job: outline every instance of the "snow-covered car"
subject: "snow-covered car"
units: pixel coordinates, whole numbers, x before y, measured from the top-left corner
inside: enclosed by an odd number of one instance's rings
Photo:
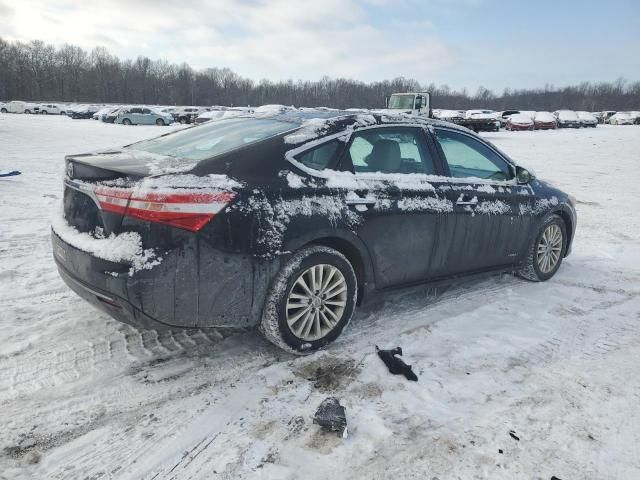
[[[84,105],[72,111],[70,117],[73,119],[92,119],[94,114],[101,108],[95,105]]]
[[[132,107],[124,106],[116,106],[118,107],[113,107],[108,110],[107,112],[100,116],[99,120],[106,123],[114,123],[116,119],[119,112],[124,109],[130,108]]]
[[[613,115],[617,113],[616,111],[603,111],[602,114],[602,123],[608,124],[610,119]]]
[[[174,117],[170,114],[146,107],[131,107],[118,110],[115,120],[115,123],[126,125],[154,125],[163,126],[168,125],[174,122]]]
[[[52,223],[52,251],[62,279],[79,295],[118,320],[146,328],[259,327],[270,341],[290,352],[309,353],[335,341],[350,320],[356,306],[378,299],[382,290],[483,272],[509,271],[536,282],[551,279],[570,250],[577,218],[571,197],[533,175],[487,141],[464,128],[415,115],[345,114],[295,111],[271,115],[244,116],[206,123],[117,149],[65,157],[64,210]]]
[[[507,119],[506,129],[510,131],[529,130],[534,130],[534,121],[527,115],[519,113],[510,115]]]
[[[475,130],[476,132],[481,131],[499,131],[501,124],[497,113],[491,110],[469,110],[465,112],[465,121],[478,122],[477,126],[473,125],[468,125],[465,123],[461,123],[471,129]]]
[[[533,120],[535,117],[536,111],[527,111],[523,110],[518,113],[520,113],[527,116]]]
[[[635,123],[635,119],[630,112],[618,112],[609,118],[609,123],[612,125],[632,125]]]
[[[455,123],[460,121],[464,119],[464,114],[458,110],[440,109],[433,111],[434,118]]]
[[[521,113],[520,111],[516,110],[506,110],[501,112],[497,112],[498,119],[500,122],[502,127],[505,127],[507,123],[508,118],[512,115]]]
[[[534,119],[534,127],[536,130],[557,129],[557,124],[556,119],[550,112],[544,111],[536,112]]]
[[[598,121],[594,114],[586,111],[578,111],[577,114],[583,127],[593,127],[593,128],[597,127]]]
[[[30,114],[34,113],[34,104],[22,101],[10,101],[0,106],[0,113],[9,113]]]
[[[203,113],[212,110],[208,107],[195,107],[192,106],[188,107],[184,107],[176,109],[172,114],[174,121],[178,122],[182,124],[189,124],[195,121],[198,116]]]
[[[113,108],[112,106],[108,106],[110,107],[105,107],[101,108],[96,112],[93,114],[92,118],[95,120],[102,120],[107,113],[114,109]]]
[[[579,118],[575,111],[567,110],[559,110],[553,113],[554,117],[556,118],[557,126],[561,128],[581,128],[581,123]]]
[[[60,107],[59,105],[55,104],[40,104],[39,107],[38,113],[41,114],[47,115],[48,114],[59,115],[64,113],[64,112]]]
[[[195,119],[195,123],[204,123],[211,120],[217,120],[231,118],[252,113],[254,111],[248,107],[231,107],[229,108],[209,111],[204,113],[200,115]]]

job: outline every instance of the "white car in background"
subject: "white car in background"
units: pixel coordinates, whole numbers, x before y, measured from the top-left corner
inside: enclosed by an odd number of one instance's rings
[[[585,111],[577,111],[577,115],[583,127],[591,127],[595,128],[597,126],[598,122],[597,118],[592,113]]]
[[[630,112],[618,112],[609,118],[609,123],[612,125],[633,125],[636,119],[634,117]]]
[[[12,113],[29,114],[34,113],[35,109],[35,105],[33,104],[22,101],[11,101],[4,104],[0,107],[0,113]]]
[[[53,114],[58,115],[66,113],[64,111],[59,105],[55,104],[40,104],[39,107],[38,112],[41,114]]]

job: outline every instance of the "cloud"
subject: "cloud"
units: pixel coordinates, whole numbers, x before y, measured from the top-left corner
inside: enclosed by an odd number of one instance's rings
[[[300,0],[293,2],[288,0],[196,1],[187,2],[172,0],[114,0],[107,2],[94,2],[25,0],[15,4],[13,21],[0,26],[0,36],[22,40],[41,39],[55,44],[72,43],[88,48],[103,44],[120,57],[132,58],[142,55],[178,62],[186,61],[196,68],[229,66],[241,74],[257,78],[291,78],[316,79],[323,75],[353,77],[368,81],[403,75],[426,79],[450,63],[452,55],[444,42],[433,34],[429,20],[407,18],[407,11],[388,6],[388,0]]]

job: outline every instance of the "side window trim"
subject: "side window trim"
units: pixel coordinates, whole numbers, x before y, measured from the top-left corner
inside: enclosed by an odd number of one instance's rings
[[[334,170],[338,160],[341,154],[341,149],[344,146],[339,144],[343,143],[336,139],[331,139],[318,144],[312,146],[306,149],[296,153],[293,157],[296,161],[298,163],[305,166],[307,168],[317,172],[320,172],[325,169]],[[325,167],[321,170],[316,169],[302,162],[300,158],[304,156],[309,153],[324,147],[332,143],[336,143],[336,150],[334,151],[330,160]]]
[[[484,146],[489,149],[501,159],[507,166],[513,178],[506,180],[487,180],[487,183],[492,183],[499,182],[510,183],[515,177],[516,169],[515,165],[500,152],[484,141],[457,129],[438,126],[439,127],[434,127],[434,131],[432,135],[435,148],[437,149],[439,160],[443,169],[443,175],[453,179],[455,178],[451,174],[447,160],[443,150],[437,138],[437,132],[438,130],[451,132],[457,134],[463,135],[481,143]],[[464,178],[458,178],[457,181],[464,181]]]
[[[339,145],[338,149],[329,165],[326,169],[338,170],[340,159],[347,144],[350,138],[349,133],[341,132],[310,141],[290,150],[285,153],[285,159],[295,167],[309,175],[320,178],[327,178],[327,176],[322,174],[322,171],[316,170],[303,164],[296,157],[302,155],[308,151],[312,150],[334,140],[338,140],[342,145]],[[348,137],[344,140],[345,135]]]

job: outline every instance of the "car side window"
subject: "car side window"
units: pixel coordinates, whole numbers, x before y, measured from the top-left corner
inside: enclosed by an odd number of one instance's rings
[[[151,113],[150,109],[146,109],[146,107],[144,110],[143,108],[141,113],[144,114],[149,114]]]
[[[376,128],[355,133],[349,148],[349,153],[355,173],[366,172],[393,173],[412,173],[435,174],[434,163],[424,140],[423,133],[419,128]]]
[[[328,167],[336,154],[339,144],[338,140],[333,140],[311,149],[304,152],[295,157],[296,160],[308,167],[317,170],[322,170]]]
[[[448,164],[451,176],[457,178],[466,178],[470,177],[497,180],[510,180],[513,175],[509,165],[497,153],[479,141],[468,135],[443,129],[436,129],[436,136]]]

